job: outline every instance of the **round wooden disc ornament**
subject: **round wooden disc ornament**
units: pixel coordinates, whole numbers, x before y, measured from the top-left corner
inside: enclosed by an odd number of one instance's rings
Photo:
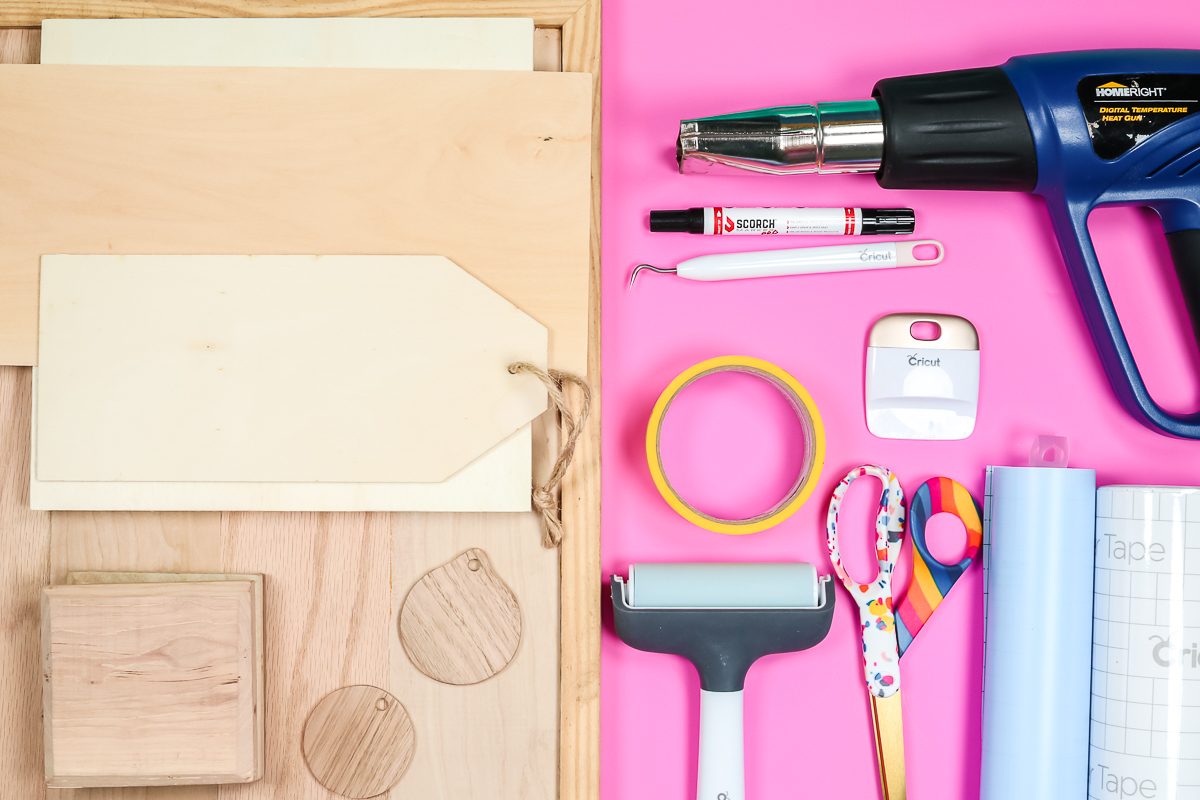
[[[449,563],[426,574],[410,591],[400,612],[399,631],[402,644],[411,661],[422,673],[442,683],[461,685],[478,683],[500,672],[514,658],[521,635],[520,610],[516,599],[494,570],[486,553],[479,549],[469,549]]]
[[[310,713],[303,732],[302,747],[305,760],[313,776],[328,790],[350,798],[370,798],[384,793],[399,781],[411,761],[415,748],[415,731],[407,712],[399,701],[387,691],[368,685],[357,685],[336,690],[323,698]]]

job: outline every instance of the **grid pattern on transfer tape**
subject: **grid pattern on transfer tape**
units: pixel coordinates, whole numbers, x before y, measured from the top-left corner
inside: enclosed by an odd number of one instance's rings
[[[1091,721],[1091,772],[1088,797],[1106,800],[1114,795],[1111,789],[1142,784],[1148,778],[1158,791],[1175,785],[1178,799],[1200,798],[1200,491],[1151,491],[1138,487],[1102,487],[1097,494],[1097,513]]]

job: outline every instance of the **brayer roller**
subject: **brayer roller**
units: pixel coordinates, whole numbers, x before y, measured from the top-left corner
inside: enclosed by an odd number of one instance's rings
[[[1000,66],[885,79],[876,83],[870,100],[785,107],[682,121],[676,149],[681,172],[740,170],[776,174],[815,172],[873,172],[883,188],[1031,191],[1045,198],[1077,296],[1108,377],[1122,405],[1144,425],[1176,437],[1200,439],[1200,413],[1176,414],[1164,410],[1151,399],[1122,330],[1087,229],[1088,213],[1098,205],[1143,205],[1158,211],[1195,334],[1200,339],[1200,104],[1200,50],[1107,50],[1021,56]]]
[[[818,578],[814,565],[806,563],[735,564],[637,564],[630,567],[628,581],[613,575],[611,584],[615,631],[625,643],[639,650],[683,656],[692,662],[699,674],[701,689],[697,800],[744,800],[743,687],[750,666],[763,655],[798,651],[812,647],[825,638],[831,626],[835,594],[829,590],[829,577]]]

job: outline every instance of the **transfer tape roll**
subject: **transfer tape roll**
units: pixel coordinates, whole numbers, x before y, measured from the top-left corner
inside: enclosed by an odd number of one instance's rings
[[[668,504],[682,516],[697,525],[711,531],[728,534],[749,534],[769,528],[785,520],[798,510],[812,493],[822,469],[825,451],[825,436],[819,412],[813,399],[796,379],[774,364],[756,358],[731,356],[711,359],[695,365],[677,376],[662,393],[654,407],[647,430],[646,449],[649,468],[655,484]],[[739,372],[759,378],[776,387],[790,402],[802,425],[805,449],[804,460],[796,480],[788,494],[771,509],[748,519],[721,519],[702,512],[687,503],[672,486],[666,476],[661,457],[660,444],[663,421],[672,402],[685,387],[705,376],[721,372]]]

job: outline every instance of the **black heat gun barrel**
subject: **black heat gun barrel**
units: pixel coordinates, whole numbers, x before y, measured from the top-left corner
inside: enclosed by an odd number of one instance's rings
[[[1005,73],[997,67],[883,79],[875,85],[872,100],[770,108],[757,111],[681,121],[676,153],[681,173],[703,173],[747,170],[769,174],[873,172],[883,188],[909,188],[1032,191],[1037,183],[1037,162],[1034,141],[1021,100]]]

